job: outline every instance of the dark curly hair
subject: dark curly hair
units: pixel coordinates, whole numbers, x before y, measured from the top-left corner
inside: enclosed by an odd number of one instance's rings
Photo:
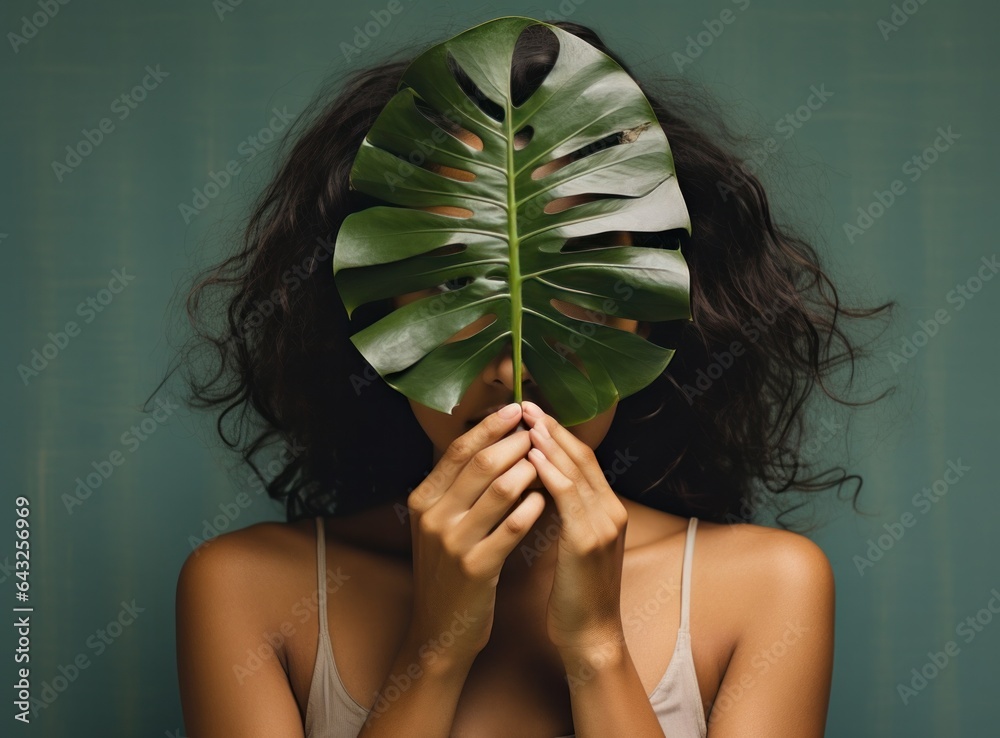
[[[226,445],[240,454],[275,500],[283,501],[289,523],[306,516],[345,514],[403,498],[429,474],[433,447],[411,412],[406,398],[382,381],[348,338],[392,310],[390,300],[359,307],[349,322],[334,283],[331,257],[339,227],[347,215],[376,202],[349,188],[349,172],[362,140],[393,94],[410,59],[389,59],[328,83],[287,131],[277,150],[278,170],[254,203],[233,254],[196,277],[185,301],[192,332],[165,378],[184,367],[185,401],[192,407],[220,410],[215,428]],[[691,270],[692,321],[654,322],[648,340],[677,350],[666,371],[645,389],[621,400],[613,424],[595,454],[605,470],[627,451],[627,471],[615,477],[615,492],[656,509],[716,521],[748,521],[785,492],[818,492],[856,480],[855,506],[862,480],[839,467],[812,474],[802,452],[806,401],[817,384],[835,402],[858,406],[831,393],[825,379],[845,363],[853,380],[855,363],[865,351],[844,333],[842,318],[868,318],[895,306],[894,301],[867,310],[844,307],[813,246],[774,220],[763,185],[734,147],[748,137],[735,135],[709,94],[683,78],[664,78],[653,87],[639,82],[667,136],[692,224],[692,235],[683,234],[682,249]],[[523,100],[553,66],[559,42],[543,24],[527,28],[515,48],[511,79],[515,95]],[[587,26],[562,21],[552,23],[607,53],[635,79],[628,66]],[[677,233],[636,233],[636,246],[677,246]],[[257,454],[281,445],[294,450],[265,475]],[[781,508],[777,522],[790,529],[783,517],[804,502]],[[467,93],[474,85],[458,71]]]

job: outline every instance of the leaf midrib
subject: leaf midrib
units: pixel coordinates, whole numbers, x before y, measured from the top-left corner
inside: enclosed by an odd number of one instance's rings
[[[512,121],[513,113],[509,93],[504,100],[505,110],[504,121],[507,168],[507,195],[509,263],[509,281],[511,297],[511,336],[514,379],[514,402],[521,403],[521,383],[522,303],[519,255],[519,238],[517,226],[518,216],[516,205],[514,158]]]

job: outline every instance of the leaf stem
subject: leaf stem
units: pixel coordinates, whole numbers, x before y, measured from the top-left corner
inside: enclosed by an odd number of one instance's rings
[[[507,186],[508,216],[509,270],[508,275],[511,294],[511,328],[512,356],[514,375],[514,402],[520,403],[522,399],[521,387],[522,383],[521,360],[522,338],[522,303],[519,255],[519,242],[517,224],[518,220],[517,201],[515,192],[514,157],[514,133],[511,122],[513,113],[509,94],[505,99],[505,114],[504,118],[506,138],[507,170],[508,175]]]

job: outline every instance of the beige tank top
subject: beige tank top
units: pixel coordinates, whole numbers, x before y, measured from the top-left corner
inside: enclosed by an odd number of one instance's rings
[[[324,529],[322,517],[317,517],[317,558],[319,639],[305,717],[304,729],[306,738],[356,738],[370,711],[347,693],[335,664],[328,628]],[[675,738],[706,738],[707,727],[691,649],[689,623],[691,568],[697,518],[692,517],[687,528],[682,569],[681,600],[681,617],[674,651],[665,673],[648,698],[666,735]],[[574,734],[559,738],[576,738]]]

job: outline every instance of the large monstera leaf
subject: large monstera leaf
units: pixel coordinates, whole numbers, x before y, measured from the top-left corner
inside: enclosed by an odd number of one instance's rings
[[[691,231],[688,213],[677,182],[668,142],[647,99],[629,75],[607,55],[570,33],[531,18],[504,17],[479,25],[427,50],[406,68],[396,93],[373,124],[357,154],[350,177],[352,187],[391,205],[372,206],[345,218],[337,239],[332,270],[349,317],[358,305],[424,290],[432,293],[400,307],[351,337],[358,350],[389,385],[421,404],[449,414],[477,375],[510,343],[515,371],[514,401],[521,401],[522,360],[559,421],[567,427],[590,419],[654,381],[675,353],[635,334],[606,325],[603,316],[649,321],[690,319],[689,272],[680,250],[595,243],[586,249],[561,251],[568,239],[617,231]],[[555,34],[560,47],[555,65],[531,96],[516,107],[511,100],[510,69],[515,42],[526,27],[541,23]],[[482,139],[481,151],[436,125],[419,108],[427,108]],[[490,116],[463,90],[449,65],[461,68],[485,97],[498,107]],[[588,146],[595,150],[541,177],[532,177],[538,167]],[[545,207],[556,199],[583,194],[596,198],[555,213]],[[592,312],[593,320],[576,319],[552,306],[553,297]],[[486,327],[463,340],[448,340],[484,316],[494,316]],[[461,218],[421,209],[436,206],[459,208],[472,214]],[[430,164],[471,173],[459,180],[429,169]],[[437,290],[450,280],[468,280],[466,286],[445,292]],[[620,133],[620,145],[590,146]]]

